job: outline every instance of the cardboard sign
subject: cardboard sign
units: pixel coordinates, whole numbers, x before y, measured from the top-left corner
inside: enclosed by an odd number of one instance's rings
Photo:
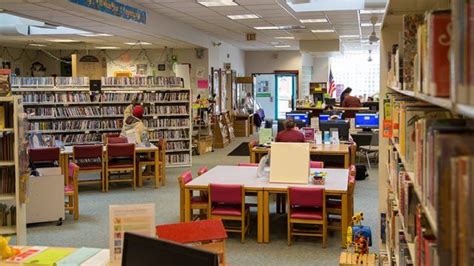
[[[310,143],[272,143],[270,161],[270,175],[269,182],[284,183],[307,184],[309,176],[310,148]]]

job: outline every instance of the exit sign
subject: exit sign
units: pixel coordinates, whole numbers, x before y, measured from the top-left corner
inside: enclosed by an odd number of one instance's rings
[[[255,41],[256,39],[256,33],[247,33],[247,41]]]

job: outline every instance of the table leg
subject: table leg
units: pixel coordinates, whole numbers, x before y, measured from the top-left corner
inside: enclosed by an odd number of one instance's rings
[[[344,156],[344,168],[347,169],[349,168],[350,160],[350,158],[349,153],[345,153]]]
[[[154,153],[154,170],[155,184],[155,188],[159,188],[160,186],[161,180],[159,180],[159,153],[160,152],[156,151]]]
[[[345,193],[341,195],[342,202],[340,203],[342,204],[341,209],[341,234],[342,238],[341,247],[344,248],[346,247],[346,236],[347,228],[349,225],[349,218],[348,220],[349,210],[348,197],[347,193]]]
[[[269,193],[268,191],[264,191],[263,194],[263,227],[264,231],[263,236],[263,242],[265,243],[269,243],[270,239],[269,238],[269,230],[270,232],[269,223],[269,214]]]
[[[69,177],[68,179],[69,174],[69,170],[68,166],[69,160],[69,155],[67,154],[64,154],[60,155],[60,162],[62,171],[64,175],[65,183],[66,186],[69,185]]]
[[[185,188],[184,193],[185,193],[184,198],[185,203],[184,204],[184,222],[188,222],[191,221],[191,190]]]
[[[252,150],[250,150],[250,163],[256,163],[256,153]]]
[[[259,243],[263,243],[264,241],[263,242],[264,236],[263,238],[264,230],[264,220],[263,216],[264,206],[264,191],[262,190],[257,192],[257,202],[258,200],[257,207],[258,224],[257,235],[257,242]]]

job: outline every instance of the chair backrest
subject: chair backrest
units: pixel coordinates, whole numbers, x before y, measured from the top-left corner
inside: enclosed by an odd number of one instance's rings
[[[211,203],[234,204],[242,204],[243,196],[243,188],[241,185],[223,184],[209,184],[209,195]]]
[[[289,187],[288,190],[290,207],[291,206],[315,207],[324,207],[325,192],[324,188],[316,187]]]
[[[322,161],[310,161],[310,168],[324,168],[324,162]]]
[[[249,150],[250,152],[253,148],[254,147],[258,145],[258,141],[257,140],[253,140],[248,143]]]
[[[197,174],[199,176],[207,172],[208,172],[208,167],[204,166],[200,168],[199,167]]]
[[[120,137],[107,137],[107,144],[115,144],[124,143],[128,143],[128,139],[126,137],[122,137],[118,136]]]
[[[352,176],[356,176],[356,166],[354,165],[350,165],[349,168],[349,176],[354,175]]]
[[[239,163],[238,166],[245,166],[258,167],[259,164],[257,163]]]
[[[100,145],[74,145],[73,148],[73,158],[76,159],[91,159],[102,158],[103,150],[103,146],[99,144]]]
[[[107,155],[108,159],[116,158],[120,157],[121,158],[133,158],[135,155],[135,144],[131,143],[120,143],[112,144],[108,143],[106,147],[107,147]]]
[[[79,169],[80,169],[78,165],[74,163],[70,162],[68,166],[69,172],[68,170],[69,178],[69,184],[72,184],[74,188],[74,191],[77,192],[78,190],[78,179]]]
[[[60,152],[60,148],[58,147],[43,147],[39,148],[30,148],[28,152],[30,162],[32,163],[39,162],[59,162]]]
[[[180,187],[180,189],[184,189],[184,185],[191,181],[192,179],[192,172],[188,170],[188,171],[183,172],[179,177],[178,175],[178,180]]]

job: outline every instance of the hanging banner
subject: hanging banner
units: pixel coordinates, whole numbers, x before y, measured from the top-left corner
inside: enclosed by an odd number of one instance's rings
[[[134,21],[142,24],[146,24],[146,18],[147,16],[146,11],[127,5],[121,3],[115,0],[103,0],[99,1],[81,0],[68,0],[72,3],[76,4],[105,13],[119,17],[128,20]]]

